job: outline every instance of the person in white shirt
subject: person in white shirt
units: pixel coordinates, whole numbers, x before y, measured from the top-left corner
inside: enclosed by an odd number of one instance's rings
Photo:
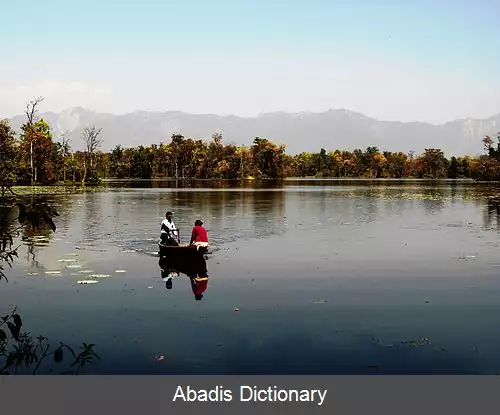
[[[178,241],[179,237],[178,230],[175,225],[172,219],[172,212],[168,211],[165,216],[167,218],[162,221],[161,226],[161,240],[163,244],[170,245],[179,245]]]

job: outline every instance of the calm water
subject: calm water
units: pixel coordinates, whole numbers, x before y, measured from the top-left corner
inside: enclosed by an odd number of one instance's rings
[[[35,243],[30,252],[25,245],[17,262],[0,289],[0,304],[6,312],[10,305],[17,305],[29,332],[76,344],[82,341],[95,343],[102,360],[84,373],[121,374],[211,373],[259,374],[459,374],[500,372],[500,280],[498,188],[479,184],[454,183],[304,181],[250,185],[204,182],[185,187],[166,183],[141,183],[102,192],[54,197],[59,209],[58,229],[48,243]],[[195,301],[188,277],[175,278],[172,290],[166,290],[156,254],[160,222],[170,208],[185,241],[195,219],[203,218],[213,247],[206,264],[211,278],[202,301]],[[76,284],[89,273],[111,275],[92,285]]]

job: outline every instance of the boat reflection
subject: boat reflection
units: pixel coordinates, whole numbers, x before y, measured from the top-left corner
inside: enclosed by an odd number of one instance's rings
[[[208,286],[208,280],[209,278],[205,259],[203,255],[201,255],[195,260],[183,257],[175,258],[167,257],[160,258],[159,263],[161,271],[161,278],[165,283],[166,289],[172,289],[174,279],[182,274],[186,275],[190,279],[191,287],[195,300],[199,301],[203,299],[204,294]]]

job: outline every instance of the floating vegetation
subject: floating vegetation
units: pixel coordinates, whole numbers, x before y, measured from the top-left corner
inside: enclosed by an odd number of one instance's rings
[[[99,282],[96,280],[80,280],[76,282],[79,284],[94,284]]]
[[[54,275],[61,274],[61,271],[45,271],[45,274],[50,275]]]
[[[71,269],[83,268],[82,267],[82,265],[74,264],[76,265],[67,265],[66,268]]]
[[[459,256],[458,258],[459,260],[463,260],[468,261],[476,258],[476,255],[469,255],[465,256]]]
[[[59,259],[58,262],[69,262],[67,263],[73,262],[77,262],[77,260],[75,259]]]
[[[417,347],[421,346],[430,345],[431,343],[429,339],[424,337],[421,337],[416,339],[407,341],[402,341],[401,344],[410,346],[411,347]]]
[[[410,340],[397,342],[398,343],[385,343],[382,341],[378,339],[372,339],[374,342],[380,346],[390,348],[404,346],[415,347],[419,347],[431,345],[431,341],[428,338],[424,337],[418,337],[418,338]]]
[[[93,274],[88,276],[89,279],[98,279],[107,278],[111,277],[111,275],[105,274]]]
[[[126,271],[127,270],[123,270],[119,269],[121,270],[115,270],[115,273],[125,273]]]
[[[78,272],[82,273],[92,273],[95,271],[91,270],[82,270]]]

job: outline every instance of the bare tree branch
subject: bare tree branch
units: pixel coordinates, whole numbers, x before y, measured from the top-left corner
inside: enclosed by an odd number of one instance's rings
[[[27,120],[26,128],[25,133],[27,135],[30,142],[30,158],[31,176],[30,180],[32,186],[36,180],[36,173],[34,168],[33,153],[33,144],[32,129],[35,119],[37,112],[37,107],[44,99],[43,97],[39,96],[30,101],[26,106],[25,113]]]
[[[37,107],[44,99],[45,98],[40,96],[33,99],[29,102],[27,103],[25,111],[25,114],[27,118],[27,125],[31,127],[34,124],[36,115],[38,110],[37,111]]]
[[[103,128],[98,129],[93,125],[90,127],[85,127],[82,133],[82,138],[84,142],[86,151],[89,155],[93,155],[97,149],[102,145],[103,140],[99,136]]]
[[[87,177],[87,158],[89,161],[90,168],[92,171],[94,154],[98,148],[102,145],[103,140],[99,136],[102,130],[102,128],[97,129],[93,124],[91,127],[86,127],[82,132],[82,138],[84,142],[85,146],[84,169],[82,180],[82,185],[84,184]]]

